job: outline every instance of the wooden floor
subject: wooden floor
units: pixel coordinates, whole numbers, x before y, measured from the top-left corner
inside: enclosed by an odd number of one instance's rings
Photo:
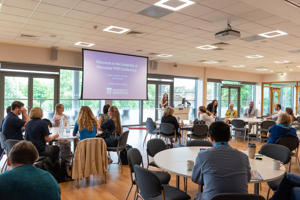
[[[81,180],[78,185],[77,181],[62,183],[60,184],[61,190],[62,200],[79,200],[83,199],[88,200],[124,200],[131,184],[129,173],[129,166],[120,166],[112,163],[109,167],[109,172],[107,178],[107,182],[105,185],[100,177],[92,177],[88,180]],[[134,147],[139,149],[142,153],[144,161],[144,164],[146,164],[146,148],[143,148],[142,142],[145,135],[145,130],[131,130],[128,139],[128,143]],[[234,140],[229,143],[232,147],[242,150],[247,150],[247,142]],[[188,179],[188,194],[193,197],[197,194],[198,189],[197,185],[192,182]],[[262,183],[261,186],[260,194],[266,198],[267,194],[268,187],[266,183]],[[294,157],[292,163],[292,172],[295,173],[300,174],[300,172],[297,166]],[[173,174],[169,185],[175,186],[175,177]],[[249,193],[253,193],[253,184],[249,184]],[[257,152],[259,148],[260,148],[261,144],[257,142]],[[128,199],[133,199],[133,191]],[[116,161],[116,156],[112,154],[112,158]],[[183,189],[183,185],[181,180],[181,189]]]

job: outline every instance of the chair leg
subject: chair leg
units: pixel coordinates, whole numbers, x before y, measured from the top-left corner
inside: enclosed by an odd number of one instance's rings
[[[291,169],[291,159],[290,159],[288,172],[290,173]]]
[[[131,191],[133,187],[133,184],[131,184],[131,186],[127,194],[126,199],[127,200]]]
[[[146,141],[148,135],[148,131],[146,131],[146,133],[143,143],[143,147],[145,145],[145,141]]]
[[[118,161],[119,162],[117,163],[122,165],[122,162],[120,158],[120,152],[121,151],[117,150]]]

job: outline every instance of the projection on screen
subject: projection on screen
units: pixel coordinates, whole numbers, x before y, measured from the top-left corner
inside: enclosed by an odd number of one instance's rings
[[[83,49],[83,72],[82,95],[82,99],[110,99],[143,100],[147,99],[147,77],[148,57],[143,57],[130,55],[126,55],[114,53]]]

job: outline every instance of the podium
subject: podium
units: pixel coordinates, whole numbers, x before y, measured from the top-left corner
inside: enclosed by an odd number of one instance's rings
[[[177,120],[179,118],[181,120],[189,120],[189,117],[190,107],[184,108],[186,107],[177,106],[179,107],[175,107],[174,110],[174,114],[173,114],[175,118],[176,116]]]

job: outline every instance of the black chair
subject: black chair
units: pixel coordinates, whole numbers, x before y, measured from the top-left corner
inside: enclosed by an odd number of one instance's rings
[[[236,132],[237,133],[238,132],[243,134],[244,136],[244,141],[247,136],[248,130],[249,129],[244,126],[246,126],[246,122],[240,119],[233,119],[232,122],[232,126],[233,126],[232,130],[234,131],[235,135],[236,138],[237,136]]]
[[[196,139],[200,140],[203,139],[207,139],[208,135],[208,126],[204,124],[195,124],[193,128],[192,129],[192,134],[191,134],[186,135],[191,139]]]
[[[193,141],[189,141],[187,142],[187,146],[199,146],[212,147],[213,145],[210,141],[206,141],[196,140],[191,140]]]
[[[149,162],[149,156],[152,157],[153,157],[159,152],[164,150],[168,148],[168,147],[162,139],[154,138],[155,139],[150,139],[147,143],[147,150],[146,148],[147,156],[147,168],[148,168],[150,164],[150,166],[159,167],[153,162],[155,161]]]
[[[138,196],[145,200],[155,199],[170,200],[188,200],[191,198],[189,195],[182,191],[174,187],[167,185],[162,185],[160,181],[157,176],[153,174],[154,173],[144,168],[137,165],[135,165],[134,168],[135,175],[137,183],[139,190]]]
[[[4,144],[4,149],[7,156],[8,156],[10,151],[14,145],[20,141],[21,140],[8,139],[6,141],[5,139],[3,146]],[[4,164],[1,169],[1,173],[7,170],[7,157],[6,160]],[[1,133],[1,141],[2,139],[1,144],[4,138],[5,138],[4,134]]]
[[[109,152],[112,151],[117,153],[118,159],[118,163],[122,164],[122,162],[120,158],[120,152],[124,150],[125,148],[126,150],[127,138],[128,140],[129,131],[124,131],[126,132],[123,132],[120,136],[118,140],[118,143],[116,147],[107,147],[107,151]]]
[[[266,144],[262,146],[259,152],[261,154],[269,157],[273,159],[281,161],[284,164],[286,164],[290,162],[290,150],[286,147],[282,145],[276,144]],[[269,187],[267,195],[267,199],[269,199],[269,194],[271,189],[274,191],[276,191],[279,185],[283,178],[284,177],[282,177],[273,181],[267,182]]]
[[[150,134],[150,140],[153,135],[157,135],[159,131],[156,127],[156,125],[152,118],[147,118],[146,123],[146,127],[147,131],[144,139],[143,145],[143,147],[147,138],[148,134]]]
[[[0,143],[1,147],[3,150],[1,157],[2,159],[3,155],[7,154],[5,142],[6,140],[6,138],[4,134],[0,132]],[[6,158],[4,163],[1,169],[1,173],[3,172],[6,167],[7,163],[7,158]]]
[[[173,124],[169,123],[161,123],[159,129],[159,135],[164,138],[170,139],[175,138],[176,141],[177,139],[177,137],[175,127]],[[172,141],[171,144],[172,146]]]
[[[267,138],[266,136],[269,130],[269,128],[273,126],[274,125],[276,125],[276,122],[272,120],[267,120],[263,121],[260,125],[260,127],[256,130],[259,131],[260,131],[260,138],[261,142],[263,138],[264,139],[266,140]]]
[[[51,121],[49,119],[45,118],[43,119],[42,120],[46,122],[49,127],[52,128],[52,126],[53,126]]]
[[[129,165],[130,169],[131,185],[131,186],[126,197],[126,200],[127,200],[130,193],[132,189],[133,185],[136,185],[136,182],[133,175],[134,173],[134,166],[136,165],[144,167],[143,162],[142,156],[139,150],[135,148],[133,148],[128,150],[127,155]],[[152,171],[158,178],[160,180],[161,184],[168,184],[170,180],[171,177],[169,173],[165,172],[157,171]]]
[[[289,148],[290,152],[291,152],[291,156],[295,156],[297,164],[298,164],[298,168],[300,169],[299,159],[298,154],[299,141],[298,137],[292,136],[286,136],[284,137],[279,137],[281,138],[277,139],[276,144],[282,145],[288,148]],[[291,169],[291,158],[289,164],[289,171],[288,169],[289,173]],[[293,152],[294,151],[296,152]]]
[[[265,198],[259,195],[255,194],[246,194],[230,193],[221,193],[223,194],[219,194],[215,196],[214,196],[212,200],[265,200]]]

